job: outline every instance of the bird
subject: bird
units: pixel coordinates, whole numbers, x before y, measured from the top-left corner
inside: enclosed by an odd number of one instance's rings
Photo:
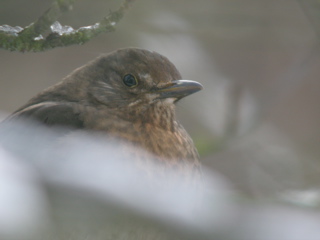
[[[75,70],[60,82],[44,90],[31,99],[24,105],[11,114],[5,121],[11,121],[17,119],[32,119],[47,127],[61,126],[66,127],[73,131],[84,130],[99,133],[128,144],[134,148],[142,149],[156,158],[165,168],[174,169],[181,165],[199,169],[200,165],[198,152],[190,136],[176,118],[175,105],[181,99],[193,93],[200,91],[203,87],[199,82],[188,80],[182,80],[181,74],[170,60],[159,53],[138,48],[123,48],[101,56]]]
[[[121,157],[128,156],[143,174],[138,173],[137,177],[141,180],[138,185],[146,192],[158,193],[161,202],[170,197],[171,188],[182,182],[193,189],[197,187],[198,182],[201,177],[201,166],[197,150],[190,136],[176,118],[176,103],[183,98],[201,90],[203,86],[196,81],[184,80],[174,64],[161,54],[151,51],[138,48],[124,48],[102,55],[81,67],[77,68],[61,81],[39,93],[5,119],[0,128],[0,143],[9,141],[8,134],[1,134],[2,130],[16,121],[20,122],[33,123],[31,128],[26,127],[28,134],[24,134],[13,123],[14,136],[11,141],[14,145],[13,150],[17,151],[16,144],[24,145],[21,156],[25,158],[30,146],[35,148],[35,152],[44,151],[43,146],[56,142],[54,148],[66,155],[62,159],[68,160],[63,140],[76,133],[93,133],[97,136],[104,136],[116,143],[114,150],[106,159],[114,157],[116,151],[121,152]],[[96,233],[95,229],[89,229],[70,226],[66,229],[53,227],[54,232],[49,234],[49,239],[87,239],[89,235],[94,239],[151,239],[169,239],[170,234],[155,226],[150,226],[145,222],[123,219],[123,221],[103,225],[101,232]],[[41,145],[38,141],[32,142],[30,138],[42,138],[42,132],[35,134],[34,125],[50,129],[54,131],[59,128],[58,142],[55,138],[44,141]],[[60,155],[53,153],[54,156],[39,155],[60,164],[56,157]],[[179,182],[174,182],[167,177],[172,175],[179,176]],[[93,178],[91,171],[84,179]],[[17,137],[24,137],[24,141],[16,141]],[[120,175],[127,171],[120,170],[116,173]],[[164,191],[162,182],[167,179]],[[130,196],[132,201],[141,199]],[[49,170],[62,168],[54,168],[49,164]],[[78,150],[87,154],[86,149]],[[31,155],[31,159],[39,156]],[[148,176],[146,180],[140,176]],[[147,200],[150,194],[146,194]]]

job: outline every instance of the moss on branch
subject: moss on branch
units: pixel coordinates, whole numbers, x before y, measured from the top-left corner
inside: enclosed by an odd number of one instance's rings
[[[75,0],[56,0],[48,10],[33,23],[24,28],[5,25],[0,26],[0,48],[12,51],[17,51],[24,52],[28,51],[38,52],[60,47],[64,47],[77,44],[83,44],[98,35],[102,33],[110,32],[115,30],[115,27],[123,17],[126,11],[134,0],[125,0],[118,10],[111,12],[99,22],[89,26],[79,28],[75,30],[70,26],[63,26],[56,20],[65,12],[71,10]],[[45,38],[43,35],[49,31]]]

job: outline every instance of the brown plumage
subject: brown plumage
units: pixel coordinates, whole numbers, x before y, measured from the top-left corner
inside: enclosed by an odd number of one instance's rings
[[[59,83],[43,91],[33,98],[26,104],[11,115],[7,120],[23,117],[29,117],[49,126],[65,126],[74,129],[81,129],[97,131],[111,137],[128,143],[132,146],[137,146],[156,156],[166,167],[172,167],[183,162],[198,168],[199,163],[197,150],[188,134],[175,118],[175,102],[188,95],[203,89],[199,83],[192,81],[181,80],[181,75],[173,64],[165,57],[157,53],[135,48],[127,48],[118,50],[100,57],[77,69]]]

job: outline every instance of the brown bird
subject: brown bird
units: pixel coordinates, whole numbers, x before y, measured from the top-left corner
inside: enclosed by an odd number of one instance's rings
[[[5,134],[0,133],[0,143],[7,146],[24,159],[40,159],[42,165],[48,159],[59,160],[60,153],[64,156],[60,159],[74,160],[64,155],[69,149],[64,140],[79,133],[95,132],[114,140],[117,144],[113,151],[102,156],[102,160],[113,160],[114,155],[119,153],[120,157],[115,157],[116,161],[128,157],[129,162],[133,161],[133,167],[137,166],[137,175],[140,179],[139,184],[146,191],[143,197],[150,200],[142,202],[153,206],[148,193],[160,193],[160,202],[172,202],[171,187],[175,187],[173,192],[179,192],[176,186],[181,189],[185,186],[189,189],[198,189],[197,180],[201,180],[200,165],[197,151],[191,139],[181,124],[177,121],[175,113],[175,103],[182,98],[202,89],[202,85],[194,81],[181,80],[181,75],[173,64],[165,57],[157,53],[135,48],[127,48],[118,50],[100,57],[77,69],[59,83],[41,92],[6,119],[0,128]],[[90,219],[88,226],[77,226],[78,222],[74,218],[75,226],[68,220],[67,228],[59,228],[60,224],[54,225],[52,236],[48,238],[39,237],[39,239],[176,239],[169,238],[170,234],[162,229],[147,222],[129,218],[121,212],[120,217],[124,215],[124,219],[109,223],[102,224],[99,217],[94,227],[90,228],[92,221],[91,217],[83,219]],[[35,125],[49,127],[63,127],[61,136],[61,128],[52,128],[59,133],[51,138],[43,140],[42,132],[37,133]],[[32,119],[41,124],[34,124],[30,127],[23,124],[22,131],[18,130],[14,120],[21,120],[28,124],[27,118]],[[129,199],[140,203],[141,196],[136,198],[129,190]],[[178,176],[178,183],[170,180],[172,171],[174,177]],[[90,158],[95,156],[92,148],[88,148]],[[189,194],[188,200],[197,195],[196,191]],[[47,156],[46,147],[52,143],[48,148],[53,156]],[[88,174],[83,176],[84,180],[91,178],[90,169]],[[68,201],[66,207],[69,216],[70,211]],[[127,185],[133,188],[134,184],[128,184],[124,186],[126,192]],[[80,149],[79,153],[87,153],[85,149]],[[57,174],[54,169],[63,169],[53,167],[53,175]],[[181,199],[183,207],[187,199]],[[58,210],[53,219],[60,215]],[[73,163],[77,164],[79,159],[77,157]],[[168,192],[162,190],[169,186]],[[79,149],[72,147],[71,152]],[[120,170],[119,175],[127,171]],[[82,212],[81,206],[76,212]],[[49,164],[50,172],[53,165]],[[30,147],[33,151],[29,155]],[[136,179],[135,175],[129,179]],[[93,159],[88,159],[90,164]],[[188,210],[193,213],[193,208]],[[63,220],[66,215],[62,214]],[[37,138],[41,139],[33,142]],[[143,178],[146,174],[147,179]]]
[[[139,147],[152,154],[168,167],[173,168],[178,164],[184,163],[195,168],[199,168],[198,153],[191,139],[183,127],[177,120],[175,114],[175,103],[182,98],[202,89],[202,85],[195,81],[181,80],[181,75],[173,64],[165,57],[155,52],[134,48],[127,48],[118,50],[102,56],[75,70],[61,82],[41,92],[11,115],[7,120],[23,118],[32,118],[48,126],[63,126],[78,129],[90,130],[105,134],[110,137],[128,143],[132,146]]]

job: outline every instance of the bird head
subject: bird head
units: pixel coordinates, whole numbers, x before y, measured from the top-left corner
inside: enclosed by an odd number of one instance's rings
[[[174,103],[184,97],[202,89],[202,85],[198,82],[186,80],[181,80],[181,75],[173,64],[165,57],[155,52],[134,48],[127,48],[118,50],[106,55],[104,55],[90,63],[84,70],[91,74],[90,81],[87,91],[94,100],[110,108],[123,109],[123,108],[128,110],[133,109],[143,110],[156,105],[167,105],[174,106]]]

